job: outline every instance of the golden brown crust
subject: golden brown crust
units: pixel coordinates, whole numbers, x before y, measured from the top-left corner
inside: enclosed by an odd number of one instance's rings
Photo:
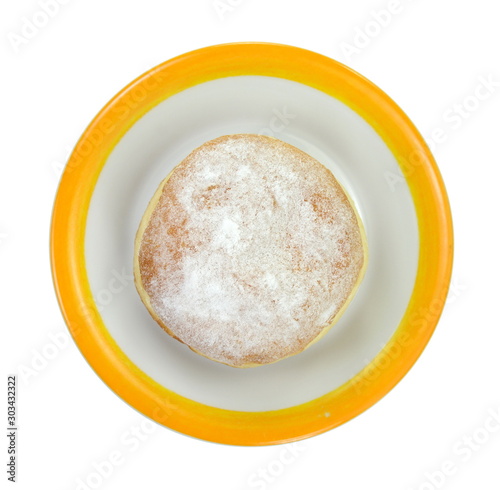
[[[366,267],[367,249],[361,221],[348,197],[329,170],[300,150],[276,139],[258,135],[228,135],[209,141],[194,151],[160,184],[143,217],[135,241],[134,272],[137,290],[151,315],[167,333],[207,358],[236,367],[248,367],[271,363],[300,352],[324,336],[345,310],[361,281]]]

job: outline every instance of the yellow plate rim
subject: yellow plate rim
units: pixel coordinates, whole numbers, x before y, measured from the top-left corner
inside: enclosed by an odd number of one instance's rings
[[[63,316],[78,347],[93,369],[115,393],[137,410],[166,427],[203,440],[236,445],[269,445],[300,440],[329,430],[355,417],[378,401],[396,385],[416,361],[432,335],[444,306],[451,276],[453,249],[453,237],[451,213],[445,188],[433,157],[422,137],[406,115],[385,93],[365,78],[337,61],[304,49],[287,45],[257,42],[247,42],[209,46],[178,56],[150,70],[125,87],[103,108],[86,129],[71,154],[60,182],[53,209],[50,248],[53,280]],[[149,110],[167,98],[194,85],[220,78],[241,75],[257,75],[284,78],[315,88],[345,103],[366,120],[378,133],[393,153],[401,169],[401,176],[409,186],[417,216],[420,243],[418,267],[414,289],[403,318],[389,342],[365,368],[348,382],[324,396],[290,408],[260,412],[233,411],[213,407],[191,400],[163,387],[138,368],[122,351],[108,332],[92,296],[85,266],[84,245],[86,219],[94,187],[108,156],[126,131]]]

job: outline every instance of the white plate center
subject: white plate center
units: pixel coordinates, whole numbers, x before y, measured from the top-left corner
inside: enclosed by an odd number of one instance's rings
[[[281,409],[309,401],[329,392],[348,381],[378,353],[395,331],[406,309],[416,276],[419,243],[416,216],[409,190],[404,182],[392,182],[390,177],[399,174],[399,168],[393,155],[372,127],[343,103],[313,88],[289,80],[258,76],[240,76],[220,79],[195,86],[167,99],[145,115],[126,133],[110,155],[96,185],[88,214],[85,242],[86,265],[92,292],[108,330],[125,354],[143,371],[163,386],[193,400],[225,409],[251,411]],[[305,151],[329,168],[353,199],[365,225],[369,250],[369,263],[365,278],[356,296],[341,319],[323,339],[302,353],[271,365],[247,369],[235,369],[203,358],[166,334],[151,317],[142,303],[133,283],[133,257],[135,233],[149,201],[162,179],[196,147],[218,136],[236,133],[259,133],[276,137]]]

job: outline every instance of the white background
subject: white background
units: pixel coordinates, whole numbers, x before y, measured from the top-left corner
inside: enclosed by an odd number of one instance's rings
[[[3,384],[8,373],[18,373],[18,489],[134,488],[285,489],[349,489],[382,488],[386,490],[500,488],[500,420],[495,423],[492,414],[500,418],[500,372],[498,306],[498,184],[500,112],[500,11],[495,0],[455,1],[410,0],[310,1],[221,0],[217,10],[212,0],[180,1],[61,0],[42,28],[25,27],[30,20],[44,23],[40,1],[11,0],[2,3],[0,21],[2,64],[1,110],[0,245]],[[294,445],[257,448],[231,447],[199,441],[151,424],[111,392],[94,373],[69,338],[54,295],[50,272],[48,238],[51,211],[61,168],[78,137],[99,109],[121,88],[143,72],[169,58],[203,46],[234,41],[271,41],[303,47],[342,61],[380,86],[404,109],[432,146],[449,192],[454,217],[456,252],[451,294],[437,330],[417,364],[393,391],[362,415],[335,430]],[[2,481],[6,481],[7,437],[1,445]],[[111,455],[121,464],[101,465]],[[390,19],[379,11],[391,9]],[[97,477],[99,464],[105,476]],[[285,455],[287,464],[278,463]]]

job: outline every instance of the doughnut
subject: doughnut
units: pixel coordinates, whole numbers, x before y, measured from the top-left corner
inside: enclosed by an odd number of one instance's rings
[[[204,143],[189,154],[160,184],[148,205],[136,234],[134,252],[134,272],[135,284],[142,301],[153,318],[167,333],[204,357],[233,367],[246,368],[269,364],[300,353],[322,337],[340,317],[353,297],[363,277],[367,262],[366,238],[361,220],[353,204],[330,170],[302,150],[273,137],[254,134],[236,134],[222,136]]]

